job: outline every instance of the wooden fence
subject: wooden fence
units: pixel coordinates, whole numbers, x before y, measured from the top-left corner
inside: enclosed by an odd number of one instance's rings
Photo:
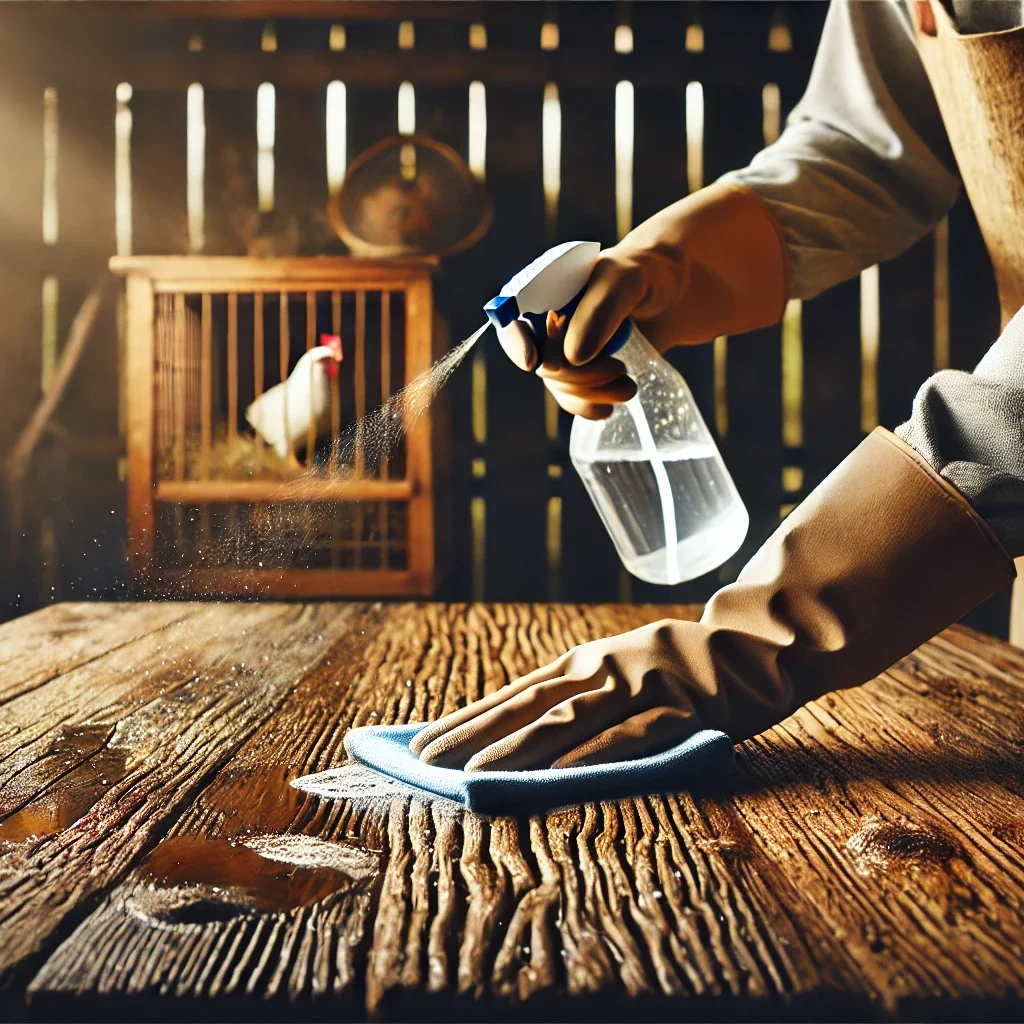
[[[827,4],[754,2],[514,3],[178,3],[6,5],[0,11],[0,211],[0,349],[4,357],[0,439],[6,446],[37,402],[78,305],[112,253],[341,251],[322,214],[329,190],[349,160],[379,139],[401,130],[423,132],[454,146],[485,179],[496,209],[492,230],[473,251],[445,262],[436,281],[437,299],[454,341],[478,326],[481,304],[515,270],[557,239],[588,238],[611,244],[624,230],[694,188],[745,162],[775,134],[806,83]],[[891,428],[907,416],[915,390],[936,366],[972,366],[996,334],[998,318],[987,259],[970,209],[962,200],[939,231],[894,261],[811,302],[791,306],[784,325],[674,353],[718,439],[751,514],[751,530],[741,553],[710,577],[667,590],[627,577],[567,457],[568,419],[547,402],[540,382],[515,370],[490,340],[449,384],[451,569],[441,595],[454,598],[699,600],[732,576],[779,520],[877,421]],[[117,310],[110,307],[31,483],[34,514],[20,547],[24,560],[12,594],[19,608],[52,598],[117,593],[124,577]],[[1005,629],[1004,596],[976,620],[989,629]]]

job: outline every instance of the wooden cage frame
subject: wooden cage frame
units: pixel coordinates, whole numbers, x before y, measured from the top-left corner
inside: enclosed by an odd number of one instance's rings
[[[129,256],[110,259],[110,271],[126,278],[125,356],[128,547],[133,583],[141,596],[228,596],[307,597],[429,596],[434,590],[436,575],[431,415],[429,409],[417,419],[405,435],[406,467],[403,479],[347,478],[343,480],[158,480],[156,469],[156,295],[163,294],[198,296],[253,294],[338,292],[404,294],[405,306],[405,385],[428,369],[432,361],[433,300],[431,275],[436,259],[363,260],[344,257],[255,258],[222,256]],[[162,504],[197,506],[227,503],[336,500],[404,501],[408,510],[406,568],[365,569],[299,568],[261,570],[223,568],[161,569],[156,558],[157,509]]]

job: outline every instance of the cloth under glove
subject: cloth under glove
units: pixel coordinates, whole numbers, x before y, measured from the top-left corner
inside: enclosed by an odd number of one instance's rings
[[[768,728],[822,693],[866,682],[1009,583],[1015,576],[1013,563],[986,522],[916,451],[890,432],[878,428],[788,517],[743,570],[737,581],[714,594],[699,623],[664,620],[621,635],[584,644],[512,684],[423,728],[411,739],[411,751],[428,764],[474,772],[586,766],[648,756],[686,740],[703,729],[722,730],[737,742]]]
[[[621,762],[561,770],[513,771],[467,771],[434,766],[420,761],[409,746],[425,725],[417,724],[402,726],[377,726],[354,729],[345,738],[346,753],[354,760],[416,788],[459,803],[473,811],[485,814],[509,814],[526,808],[533,812],[590,801],[686,789],[711,790],[728,778],[733,760],[733,744],[725,734],[711,730],[698,731],[681,743],[653,756]],[[317,775],[297,781],[299,788],[316,790]]]

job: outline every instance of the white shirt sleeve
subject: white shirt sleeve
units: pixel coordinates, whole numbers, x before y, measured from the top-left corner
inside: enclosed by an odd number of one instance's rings
[[[902,0],[832,0],[806,92],[792,113],[780,138],[756,156],[748,167],[725,176],[756,191],[782,226],[792,262],[792,297],[809,298],[875,264],[897,255],[931,230],[955,202],[960,184],[942,120],[916,47],[910,15]]]
[[[929,232],[956,200],[960,183],[939,110],[917,51],[910,14],[903,0],[832,0],[808,86],[778,141],[758,154],[748,167],[725,176],[757,191],[783,228],[793,267],[792,297],[809,298],[879,262],[894,257]],[[1011,556],[1024,556],[1024,309],[1013,320],[974,372],[943,370],[922,384],[909,419],[896,432],[966,497],[993,528]],[[972,31],[974,14],[992,15],[985,6],[960,3],[956,13]]]

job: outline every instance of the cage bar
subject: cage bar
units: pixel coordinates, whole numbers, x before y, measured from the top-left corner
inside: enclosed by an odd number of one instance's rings
[[[288,315],[288,293],[281,290],[280,295],[279,320],[279,380],[283,383],[287,380],[289,371],[290,329]]]
[[[354,385],[356,429],[354,462],[356,476],[362,476],[365,468],[364,457],[364,433],[361,425],[366,413],[365,354],[366,332],[366,292],[361,290],[356,292],[355,301],[355,342],[354,365]]]
[[[262,293],[256,293],[254,297],[254,324],[253,347],[254,382],[254,398],[262,396],[265,369],[264,364],[264,306]]]
[[[390,293],[384,290],[380,296],[380,359],[381,381],[381,402],[384,407],[391,397],[391,342]],[[381,509],[379,529],[382,567],[389,565],[389,545],[390,535],[389,524],[390,506],[386,501],[381,503]],[[379,468],[379,475],[382,481],[389,477],[388,454],[385,449]]]
[[[340,375],[336,375],[331,378],[331,429],[330,468],[332,473],[336,475],[339,471],[341,420],[342,412],[340,386]],[[331,314],[332,332],[336,335],[341,336],[341,294],[337,291],[331,291]]]
[[[227,297],[227,387],[228,391],[227,434],[229,442],[234,442],[237,436],[238,408],[238,294],[232,291]]]
[[[212,438],[213,401],[212,378],[212,302],[210,294],[204,294],[202,298],[201,313],[201,336],[202,340],[201,359],[201,394],[200,399],[201,421],[201,438],[199,472],[200,478],[209,479]]]
[[[391,316],[390,293],[384,290],[380,297],[381,306],[380,311],[380,346],[381,368],[381,401],[384,406],[391,397]],[[380,474],[381,478],[387,478],[389,470],[387,451],[381,459]]]
[[[174,392],[174,474],[176,479],[181,480],[185,475],[186,390],[187,356],[185,294],[180,294],[175,297],[174,312],[173,378]]]
[[[366,312],[366,292],[360,289],[355,295],[355,331],[354,386],[356,426],[355,433],[354,472],[357,478],[362,478],[365,472],[363,419],[366,413],[365,358]],[[357,506],[354,529],[354,554],[356,567],[362,566],[363,546],[364,515],[362,506]]]
[[[316,292],[306,291],[306,352],[311,351],[315,345],[316,313]],[[307,468],[312,467],[314,460],[317,431],[317,424],[311,417],[307,433],[307,439],[306,464]],[[310,386],[312,391],[314,376],[314,366],[310,364],[309,372],[310,376]]]

